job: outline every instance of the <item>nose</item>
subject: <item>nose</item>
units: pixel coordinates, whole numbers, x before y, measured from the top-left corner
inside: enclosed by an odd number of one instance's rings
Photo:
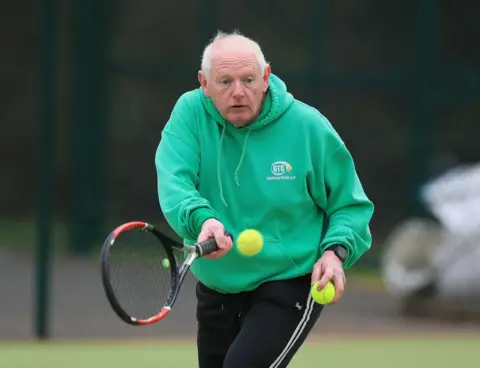
[[[240,98],[244,96],[244,87],[241,81],[235,81],[234,86],[233,92],[233,96],[237,98]]]

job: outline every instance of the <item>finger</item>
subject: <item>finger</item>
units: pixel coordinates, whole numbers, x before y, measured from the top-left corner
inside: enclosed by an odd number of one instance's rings
[[[228,249],[223,249],[225,250],[220,250],[216,251],[213,253],[209,254],[209,255],[204,257],[204,258],[208,258],[213,260],[218,259],[226,255],[227,252],[228,254]]]
[[[205,258],[213,260],[217,259],[219,256],[219,251],[215,251],[209,254],[204,256],[203,258]]]
[[[338,272],[333,275],[332,280],[333,283],[335,287],[335,297],[331,304],[333,304],[337,302],[343,296],[345,288],[345,280],[343,274],[344,273]]]
[[[326,268],[322,276],[319,281],[317,288],[318,291],[321,291],[332,278],[333,274],[333,270],[330,268]]]
[[[228,249],[232,248],[233,244],[233,240],[230,236],[226,236],[226,244]]]
[[[221,252],[225,252],[231,249],[233,245],[232,239],[224,234],[223,233],[223,237],[221,241],[223,241],[221,248],[219,245],[219,248]],[[217,242],[218,244],[218,241]]]
[[[217,258],[220,258],[226,255],[227,252],[228,254],[228,249],[222,249],[224,250],[220,250],[219,249]]]
[[[320,279],[321,275],[321,265],[317,263],[317,264],[314,265],[313,271],[311,277],[311,285],[313,285]]]
[[[215,230],[215,232],[213,234],[217,243],[217,245],[220,250],[227,249],[228,249],[228,238],[225,234],[225,232],[223,228],[221,229]]]
[[[219,248],[218,252],[218,256],[217,258],[223,257],[224,255],[230,251],[233,245],[229,237],[226,237],[225,245],[224,248]]]

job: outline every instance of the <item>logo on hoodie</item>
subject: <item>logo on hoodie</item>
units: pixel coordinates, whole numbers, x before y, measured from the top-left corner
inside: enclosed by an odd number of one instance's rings
[[[296,176],[295,175],[291,175],[293,168],[288,162],[284,161],[277,161],[273,163],[272,163],[270,167],[270,170],[273,175],[274,176],[269,176],[268,175],[267,180],[292,180],[296,178]]]

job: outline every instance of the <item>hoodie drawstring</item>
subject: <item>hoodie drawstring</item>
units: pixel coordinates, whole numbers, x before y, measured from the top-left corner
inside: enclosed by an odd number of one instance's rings
[[[236,181],[237,186],[240,186],[238,178],[238,173],[240,169],[243,162],[244,157],[246,152],[247,141],[251,132],[251,130],[249,130],[246,135],[243,143],[241,156],[238,164],[236,169],[234,173],[235,183]]]
[[[225,125],[223,125],[220,141],[220,143],[217,160],[217,179],[218,181],[220,198],[225,206],[228,207],[225,199],[223,191],[223,187],[221,179],[221,167],[220,163],[221,157],[221,152],[225,134]],[[251,130],[249,130],[246,135],[243,143],[242,150],[239,162],[236,169],[234,173],[234,178],[237,186],[240,186],[238,177],[238,173],[241,168],[246,152],[247,143]]]
[[[223,188],[221,178],[220,164],[221,152],[222,147],[225,133],[225,125],[223,125],[220,141],[220,144],[218,152],[217,163],[217,178],[219,187],[219,191],[221,199],[223,203],[226,207],[228,207],[225,199],[223,193]]]

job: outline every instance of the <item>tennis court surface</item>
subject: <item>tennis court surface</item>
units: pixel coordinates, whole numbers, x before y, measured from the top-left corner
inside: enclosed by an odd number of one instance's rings
[[[479,354],[478,349],[480,338],[476,337],[444,336],[439,339],[417,336],[410,338],[369,338],[319,340],[311,339],[296,356],[290,367],[297,368],[317,366],[322,367],[395,368],[406,367],[412,368],[421,367],[449,368],[454,366],[477,367]],[[0,346],[0,354],[2,358],[2,368],[58,368],[62,367],[77,368],[103,368],[109,365],[116,368],[139,367],[146,368],[173,367],[182,368],[197,367],[195,347],[192,341],[169,343],[162,341],[138,341],[132,342],[98,342],[78,343],[66,342],[38,344],[34,343],[7,343]]]

